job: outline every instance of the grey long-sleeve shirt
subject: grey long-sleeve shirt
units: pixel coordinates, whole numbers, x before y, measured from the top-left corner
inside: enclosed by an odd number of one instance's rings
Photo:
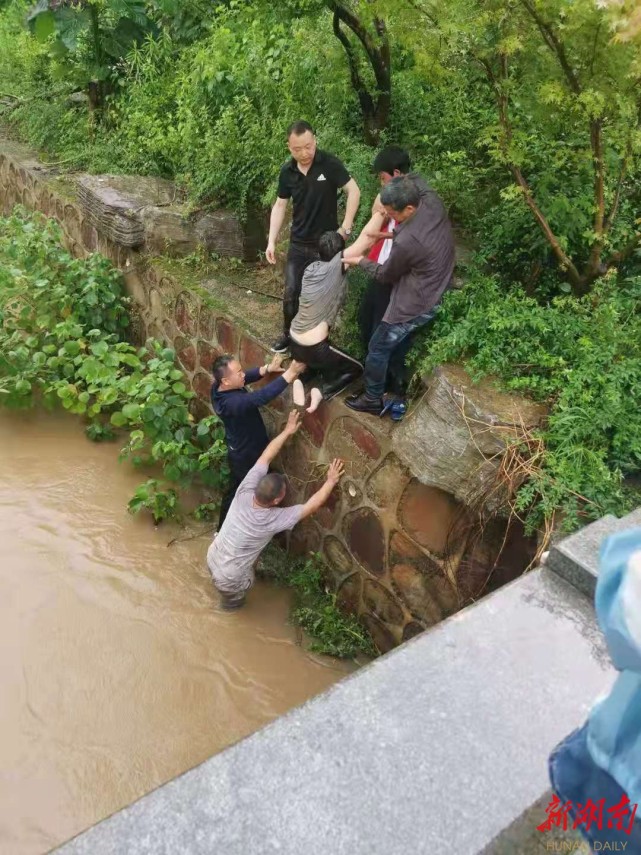
[[[421,197],[421,203],[412,217],[395,228],[391,254],[382,266],[368,259],[362,259],[359,266],[380,283],[392,286],[390,302],[382,321],[392,324],[403,323],[427,312],[437,304],[450,282],[453,274],[455,259],[453,231],[443,204],[435,192],[431,190]]]

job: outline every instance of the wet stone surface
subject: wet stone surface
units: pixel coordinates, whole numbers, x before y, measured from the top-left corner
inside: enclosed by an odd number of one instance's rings
[[[415,541],[435,554],[442,555],[452,548],[451,531],[463,513],[461,505],[449,494],[438,488],[421,484],[418,480],[413,480],[406,489],[401,500],[399,515],[402,526]]]
[[[267,355],[267,351],[252,338],[248,336],[243,336],[240,346],[240,359],[241,363],[245,369],[256,367],[266,364],[269,360]],[[259,385],[255,384],[256,388]]]
[[[203,369],[207,371],[211,371],[215,360],[221,353],[220,349],[213,346],[206,341],[200,339],[198,342],[198,355],[200,366]]]
[[[340,501],[341,493],[339,488],[335,488],[330,495],[324,506],[314,515],[321,527],[327,530],[331,530],[334,526],[337,520],[341,503]],[[308,483],[305,489],[305,501],[309,498],[322,487],[325,482],[324,478],[320,477]]]
[[[409,472],[394,454],[389,454],[368,480],[367,493],[371,500],[381,509],[395,509],[409,479]]]
[[[205,372],[199,371],[194,377],[192,381],[192,387],[200,399],[206,402],[209,402],[211,398],[211,388],[213,381],[213,377]]]
[[[174,347],[177,357],[181,364],[188,372],[192,372],[196,369],[197,361],[197,357],[196,350],[193,344],[184,337],[177,336],[174,342]]]
[[[175,318],[178,328],[183,332],[194,337],[197,333],[197,316],[193,305],[190,305],[189,297],[185,291],[176,299],[175,310]]]
[[[352,614],[358,614],[360,610],[361,600],[362,578],[359,573],[356,572],[343,581],[339,588],[337,596],[337,602],[340,608],[345,611]]]
[[[320,548],[321,542],[321,535],[317,524],[310,519],[307,519],[295,527],[290,536],[289,545],[290,552],[295,555],[301,557],[313,552],[317,552]]]
[[[212,411],[211,404],[202,400],[198,397],[194,397],[189,402],[189,411],[193,416],[196,421],[198,421],[211,415]]]
[[[350,550],[356,559],[370,572],[377,577],[385,574],[385,539],[383,529],[379,518],[373,510],[364,508],[349,514],[345,521],[346,540]]]
[[[358,422],[350,418],[344,419],[344,429],[348,432],[357,448],[364,454],[373,460],[377,460],[380,456],[381,451],[379,443],[374,434]]]
[[[306,482],[314,475],[313,470],[314,451],[313,447],[300,431],[289,440],[280,456],[283,471],[296,491],[303,492],[306,486]]]
[[[363,614],[360,619],[369,632],[376,647],[380,653],[385,653],[391,650],[396,646],[397,642],[392,632],[379,620],[375,616],[368,614]]]
[[[215,337],[215,329],[216,319],[211,309],[204,302],[201,306],[199,316],[199,326],[198,330],[200,337],[204,339],[208,342],[213,342]]]
[[[404,627],[402,639],[404,642],[409,640],[415,637],[424,631],[426,628],[416,621],[411,621]]]
[[[330,571],[335,580],[341,579],[350,573],[354,571],[354,565],[351,557],[349,553],[337,537],[329,536],[324,539],[323,547]]]
[[[413,566],[406,564],[397,564],[390,570],[394,586],[412,614],[420,619],[426,626],[430,626],[440,621],[443,616],[443,612],[433,596],[427,579]]]
[[[163,320],[163,330],[165,338],[166,343],[171,346],[173,341],[175,332],[173,324],[168,320]]]
[[[216,318],[215,325],[216,337],[223,352],[232,355],[236,355],[238,348],[238,335],[234,327],[230,322],[223,318]]]
[[[305,413],[302,420],[302,427],[317,448],[322,446],[326,433],[331,421],[331,409],[324,401],[315,413],[311,414]]]
[[[423,557],[424,553],[402,533],[395,531],[390,538],[390,555],[391,559],[396,558],[406,558],[419,559]]]
[[[392,593],[385,587],[374,579],[365,578],[363,582],[362,599],[366,609],[387,624],[402,624],[404,620],[403,610]]]
[[[362,473],[361,464],[371,465],[376,456],[372,457],[370,453],[379,448],[377,439],[366,428],[362,428],[352,417],[342,417],[334,421],[328,433],[326,441],[326,450],[328,455],[332,457],[338,457],[345,460],[354,462],[352,467],[354,471],[348,470],[347,474],[356,475],[357,467]]]

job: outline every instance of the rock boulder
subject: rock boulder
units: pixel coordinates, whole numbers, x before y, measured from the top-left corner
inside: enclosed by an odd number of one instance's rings
[[[502,455],[508,445],[529,429],[541,424],[546,415],[546,408],[525,398],[497,391],[489,378],[476,384],[460,365],[445,365],[435,370],[426,380],[426,391],[420,402],[394,431],[392,445],[395,453],[421,483],[444,490],[472,509],[483,501],[488,510],[497,509],[507,498],[504,490],[495,490]]]

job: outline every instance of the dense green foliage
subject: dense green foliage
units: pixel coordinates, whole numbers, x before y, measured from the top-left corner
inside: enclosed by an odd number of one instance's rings
[[[272,200],[277,169],[286,156],[282,127],[303,115],[318,127],[322,144],[342,156],[363,187],[372,191],[371,150],[363,142],[361,106],[342,44],[333,35],[331,9],[344,8],[367,28],[373,16],[384,23],[391,48],[392,102],[381,139],[404,143],[450,206],[458,221],[475,232],[482,257],[501,273],[544,295],[564,287],[582,293],[608,267],[627,259],[637,243],[639,124],[638,82],[641,66],[637,45],[614,41],[609,12],[590,0],[515,0],[399,1],[392,12],[383,2],[292,0],[246,2],[235,0],[213,6],[194,1],[86,0],[82,3],[40,1],[30,19],[38,39],[24,23],[31,5],[23,0],[11,0],[0,15],[0,67],[6,117],[31,140],[63,160],[99,171],[129,171],[176,177],[189,186],[195,199],[227,203],[240,210]],[[103,110],[97,113],[67,99],[90,82],[106,84]],[[360,79],[373,92],[372,82],[361,62]]]
[[[545,519],[561,513],[557,523],[568,531],[605,513],[622,514],[640,502],[639,491],[625,487],[624,476],[633,476],[641,467],[641,417],[638,404],[641,386],[641,276],[619,282],[614,275],[603,279],[591,294],[578,300],[569,296],[559,296],[544,306],[515,287],[506,292],[496,278],[476,275],[472,287],[448,295],[436,323],[429,355],[421,359],[423,371],[440,363],[465,358],[473,375],[496,375],[506,387],[552,405],[546,428],[535,435],[544,441],[545,453],[518,494],[517,510],[528,513],[529,527],[542,527]]]
[[[137,491],[130,505],[133,512],[147,507],[157,521],[179,514],[178,495],[170,483],[184,489],[195,483],[218,491],[226,478],[223,431],[215,416],[195,424],[187,406],[194,394],[184,385],[182,372],[174,364],[174,352],[151,339],[144,348],[136,348],[125,340],[128,318],[128,299],[123,296],[119,273],[98,254],[79,261],[61,247],[59,228],[41,215],[26,220],[16,215],[0,220],[0,382],[4,391],[0,403],[10,406],[26,407],[41,403],[50,407],[58,405],[85,418],[87,435],[94,440],[112,439],[119,428],[127,431],[127,441],[122,453],[136,465],[161,469],[162,481],[147,482]]]
[[[26,24],[29,1],[9,0],[0,12],[0,117],[60,162],[98,171],[138,172],[177,178],[199,203],[228,204],[240,212],[272,201],[278,167],[286,157],[283,128],[302,116],[318,127],[320,144],[343,158],[365,192],[361,223],[375,189],[370,167],[373,151],[365,144],[363,91],[378,99],[375,59],[390,57],[391,100],[378,138],[407,146],[417,167],[437,189],[476,249],[465,289],[448,297],[437,323],[415,350],[416,365],[424,369],[444,359],[466,359],[476,373],[493,374],[509,386],[548,402],[552,415],[540,438],[544,451],[532,461],[532,478],[519,492],[518,507],[536,527],[556,516],[568,529],[605,511],[621,512],[638,498],[629,489],[639,470],[639,422],[634,405],[639,383],[636,310],[640,258],[641,54],[633,30],[621,31],[621,4],[558,0],[399,0],[391,6],[379,0],[225,0],[219,4],[169,0],[87,0],[81,3],[39,2],[44,19]],[[343,343],[358,349],[355,316],[359,285],[355,283],[339,334]],[[88,109],[73,94],[104,81],[101,109]],[[157,485],[149,483],[138,498],[165,511],[156,501]],[[86,26],[92,15],[99,30]],[[338,20],[343,38],[334,37]]]
[[[307,557],[294,560],[273,543],[265,550],[259,564],[259,571],[263,577],[294,589],[295,601],[291,616],[292,622],[303,630],[311,639],[310,649],[314,652],[351,659],[359,654],[376,655],[376,649],[367,632],[356,618],[339,610],[336,603],[336,595],[328,590],[325,581],[325,570],[322,557],[318,554],[311,554]]]

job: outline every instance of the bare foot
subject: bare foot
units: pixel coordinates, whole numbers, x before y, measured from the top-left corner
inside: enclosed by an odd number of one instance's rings
[[[311,413],[315,412],[318,407],[323,400],[323,396],[319,388],[312,388],[310,395],[310,405],[307,409],[307,413]]]
[[[295,379],[293,383],[293,401],[296,407],[305,407],[305,392],[303,384],[300,379]]]

